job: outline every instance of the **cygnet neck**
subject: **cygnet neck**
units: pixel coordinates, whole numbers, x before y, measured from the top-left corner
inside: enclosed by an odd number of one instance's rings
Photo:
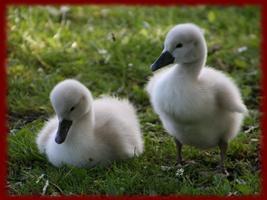
[[[179,75],[180,76],[186,76],[192,79],[197,79],[201,71],[205,64],[206,60],[205,56],[204,58],[197,60],[193,62],[187,63],[179,63],[175,70]]]
[[[95,125],[94,114],[93,108],[91,108],[91,110],[86,113],[78,119],[74,121],[73,122],[71,129],[71,132],[74,132],[68,134],[69,140],[70,141],[74,139],[72,138],[78,137],[85,134],[91,137],[93,136],[94,126]],[[84,131],[85,130],[87,131]]]

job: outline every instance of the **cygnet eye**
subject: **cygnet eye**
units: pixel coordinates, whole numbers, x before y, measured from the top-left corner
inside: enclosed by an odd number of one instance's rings
[[[74,106],[70,108],[70,112],[74,110],[76,108]]]
[[[182,43],[178,43],[176,46],[176,48],[180,48],[184,46],[183,45]]]

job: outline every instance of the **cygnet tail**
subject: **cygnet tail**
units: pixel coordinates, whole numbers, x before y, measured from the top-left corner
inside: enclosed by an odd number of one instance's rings
[[[217,84],[217,96],[219,104],[225,109],[231,112],[235,112],[240,113],[246,115],[248,114],[248,110],[244,104],[241,97],[240,93],[236,85],[232,82],[226,79],[225,78],[224,83]]]
[[[249,112],[248,111],[247,107],[242,103],[236,104],[238,103],[232,103],[234,102],[230,103],[230,101],[226,106],[225,104],[226,108],[227,109],[232,112],[243,113],[241,114],[248,115]]]
[[[236,112],[246,114],[248,114],[248,110],[244,104],[240,104],[236,106],[235,111]]]

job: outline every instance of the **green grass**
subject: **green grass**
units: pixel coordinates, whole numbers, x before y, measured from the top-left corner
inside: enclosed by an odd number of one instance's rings
[[[40,194],[44,191],[45,195],[96,194],[108,194],[121,195],[126,194],[165,195],[169,194],[208,195],[238,195],[257,194],[261,192],[260,165],[259,158],[260,142],[259,117],[260,87],[259,83],[260,75],[260,9],[256,7],[208,7],[204,6],[194,7],[103,7],[90,6],[86,7],[72,7],[64,14],[54,7],[10,7],[8,14],[8,76],[9,90],[8,97],[10,133],[8,139],[8,190],[11,195],[30,194]],[[144,88],[149,76],[151,76],[150,65],[160,54],[164,38],[168,30],[177,23],[194,22],[204,29],[209,51],[207,64],[231,75],[240,87],[244,100],[250,111],[250,116],[246,118],[240,134],[231,142],[226,163],[230,176],[226,177],[216,172],[215,168],[219,160],[218,149],[203,151],[187,146],[183,149],[184,158],[196,162],[183,166],[183,173],[175,168],[175,145],[171,138],[164,130],[158,118],[153,112]],[[38,153],[35,143],[35,137],[47,118],[54,114],[49,101],[49,93],[56,83],[67,78],[76,78],[88,87],[96,98],[103,93],[128,98],[136,105],[145,141],[145,153],[141,156],[127,161],[115,162],[108,167],[97,167],[90,169],[80,169],[67,166],[58,169],[49,164],[45,157]],[[247,47],[246,51],[238,52],[239,47]],[[170,170],[164,170],[165,165]],[[47,182],[49,187],[44,187]]]

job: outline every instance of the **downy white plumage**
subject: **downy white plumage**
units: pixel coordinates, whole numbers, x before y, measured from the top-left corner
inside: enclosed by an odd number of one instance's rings
[[[79,167],[93,166],[98,164],[105,165],[109,163],[113,160],[129,158],[140,155],[143,151],[143,140],[135,110],[133,106],[126,100],[120,100],[110,97],[104,97],[94,101],[90,92],[86,87],[76,80],[68,79],[56,85],[49,96],[53,107],[57,115],[50,119],[45,125],[38,135],[36,141],[39,151],[46,154],[49,161],[56,166],[60,166],[63,164],[68,164]]]
[[[167,35],[164,44],[164,48],[160,57],[153,63],[151,67],[153,71],[170,64],[175,64],[168,68],[162,69],[155,73],[149,81],[147,85],[146,89],[150,97],[150,100],[154,110],[159,116],[167,132],[174,137],[177,149],[177,164],[182,162],[181,150],[183,144],[194,146],[203,149],[214,147],[219,144],[221,152],[221,169],[227,173],[224,167],[224,158],[229,140],[235,137],[239,131],[244,116],[247,112],[247,108],[243,103],[239,90],[233,81],[226,75],[220,71],[205,66],[207,51],[207,46],[202,32],[199,27],[193,24],[180,24],[171,29]]]

